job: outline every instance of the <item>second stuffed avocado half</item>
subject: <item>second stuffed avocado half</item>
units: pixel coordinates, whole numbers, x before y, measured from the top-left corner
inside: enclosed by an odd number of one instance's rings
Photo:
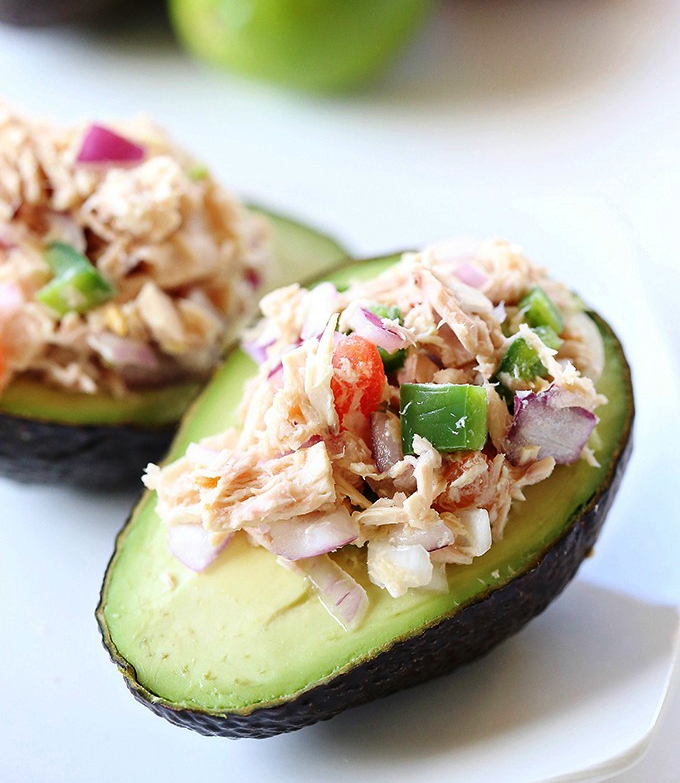
[[[542,464],[558,462],[548,477],[522,489],[525,500],[512,504],[500,534],[466,558],[474,547],[470,530],[462,534],[463,547],[443,546],[463,556],[444,558],[444,581],[406,590],[377,567],[363,546],[342,546],[326,557],[358,586],[366,599],[361,620],[342,612],[343,595],[330,610],[309,568],[282,568],[276,549],[275,523],[268,527],[266,546],[255,545],[242,530],[197,574],[169,551],[167,527],[157,509],[157,494],[146,490],[120,534],[103,583],[97,615],[105,646],[136,699],[170,722],[209,735],[262,738],[301,728],[355,706],[446,673],[484,653],[520,629],[563,590],[592,549],[616,493],[629,456],[634,408],[630,372],[618,337],[597,314],[585,311],[579,323],[600,339],[598,394],[597,427],[577,460],[571,437],[552,430],[549,440],[560,442]],[[239,423],[236,411],[254,387],[247,385],[258,369],[247,353],[236,347],[187,414],[164,464],[180,459],[200,441]],[[530,398],[531,392],[515,392],[511,427],[505,431],[517,476],[528,462],[526,438],[532,439],[533,414],[550,429],[555,417],[541,418],[553,395],[547,388]],[[395,256],[344,265],[326,278],[338,292],[354,281],[370,281],[400,260]],[[531,352],[534,339],[526,322],[546,311],[542,299],[537,311],[530,300],[509,312],[522,352]],[[388,498],[394,517],[382,520],[390,535],[403,528],[395,492],[384,492],[379,481],[362,490],[370,499]],[[490,386],[523,386],[521,363],[505,363],[506,374]],[[571,430],[578,429],[587,416],[564,405],[558,417]],[[459,274],[467,281],[463,295],[479,303],[469,289],[480,285],[480,276],[464,263]],[[450,527],[471,516],[464,508],[446,516],[443,495],[434,504]],[[374,317],[354,316],[351,332],[373,334],[360,318],[375,326]],[[381,324],[398,334],[399,318],[376,307],[373,312],[389,318]],[[451,465],[471,454],[440,446]],[[546,355],[536,376],[559,372]],[[422,441],[415,439],[416,464],[428,454]],[[376,461],[385,460],[375,449],[375,417],[371,414],[371,433]],[[333,344],[344,344],[342,317]],[[453,507],[471,503],[459,494],[453,498]],[[349,510],[361,514],[358,496]],[[426,547],[435,560],[436,544]],[[373,413],[384,414],[384,402]]]
[[[41,483],[60,483],[91,488],[118,488],[135,486],[146,463],[161,458],[169,446],[182,416],[203,385],[197,381],[185,381],[136,390],[131,394],[118,398],[103,393],[89,394],[57,389],[30,378],[18,378],[7,387],[0,398],[0,474],[22,482]],[[275,265],[268,287],[309,277],[338,264],[347,254],[335,240],[291,218],[251,205],[250,210],[261,215],[270,225]]]
[[[214,178],[209,168],[174,143],[164,131],[145,118],[65,126],[24,115],[0,103],[0,145],[5,177],[0,199],[0,473],[25,482],[55,482],[94,488],[135,485],[147,461],[161,458],[185,409],[222,360],[225,349],[254,311],[258,299],[267,289],[329,269],[345,256],[338,244],[291,219],[246,206]]]

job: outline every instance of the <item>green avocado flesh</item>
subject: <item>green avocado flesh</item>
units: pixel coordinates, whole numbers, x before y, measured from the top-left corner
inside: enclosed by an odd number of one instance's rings
[[[606,346],[606,369],[597,387],[610,401],[597,412],[601,420],[597,430],[603,445],[596,453],[602,467],[594,468],[582,461],[557,468],[552,478],[526,490],[526,502],[515,504],[503,539],[469,566],[448,566],[449,593],[443,595],[414,590],[397,600],[368,581],[362,551],[350,546],[334,556],[368,591],[370,611],[359,628],[347,633],[328,614],[305,579],[282,568],[268,551],[252,546],[237,536],[202,574],[191,573],[168,552],[165,528],[154,513],[155,494],[146,492],[120,535],[104,583],[98,617],[105,643],[140,700],[167,708],[172,715],[183,709],[210,715],[247,714],[295,700],[302,694],[374,658],[400,640],[416,636],[469,605],[483,600],[538,564],[546,553],[575,523],[594,496],[612,481],[613,464],[618,461],[628,436],[633,413],[630,378],[621,347],[609,328],[597,318]],[[178,458],[190,442],[235,424],[244,383],[256,368],[248,357],[236,349],[185,417],[167,460]],[[369,279],[394,261],[394,257],[346,266],[329,277],[339,285],[355,278]]]
[[[32,420],[78,425],[104,424],[109,425],[125,424],[148,427],[155,427],[177,423],[200,387],[199,382],[184,382],[165,387],[138,391],[125,398],[114,398],[102,393],[86,394],[48,387],[37,381],[26,378],[19,378],[9,385],[0,399],[0,413]],[[342,260],[346,253],[335,241],[287,218],[253,207],[254,211],[264,214],[271,222],[276,268],[267,288],[273,288],[301,279],[323,273]]]

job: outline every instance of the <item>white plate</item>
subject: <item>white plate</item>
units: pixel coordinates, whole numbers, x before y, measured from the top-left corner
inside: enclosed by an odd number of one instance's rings
[[[117,531],[126,516],[132,496],[105,498],[54,488],[23,487],[0,481],[0,652],[4,675],[0,758],[4,781],[118,782],[122,780],[238,780],[291,783],[305,779],[360,783],[394,783],[426,780],[430,783],[525,783],[602,780],[632,764],[646,747],[665,695],[676,655],[680,580],[676,569],[680,544],[675,505],[666,488],[674,486],[669,444],[678,442],[678,384],[639,276],[635,250],[623,225],[603,203],[590,199],[545,196],[529,200],[410,185],[405,200],[403,187],[373,178],[371,188],[349,201],[338,192],[326,207],[336,223],[353,227],[349,237],[366,252],[438,238],[452,232],[505,235],[524,245],[530,254],[575,287],[620,331],[635,371],[638,406],[635,455],[596,552],[566,593],[529,627],[482,660],[443,679],[344,714],[327,723],[266,741],[208,740],[159,720],[132,699],[101,646],[93,615],[101,578]],[[380,220],[371,219],[368,202],[380,194]],[[319,204],[307,214],[321,217]]]
[[[328,723],[265,742],[209,740],[167,724],[133,701],[102,648],[93,615],[102,574],[132,497],[101,498],[56,488],[25,488],[0,481],[0,661],[4,675],[0,743],[0,779],[14,783],[223,780],[288,783],[315,776],[326,782],[528,783],[604,779],[636,761],[647,743],[666,692],[675,654],[680,596],[680,525],[672,492],[678,485],[672,445],[678,443],[678,391],[658,312],[648,304],[643,276],[649,278],[621,220],[599,201],[563,195],[519,200],[514,193],[526,183],[577,178],[591,162],[628,160],[668,110],[657,84],[674,84],[648,69],[655,57],[645,57],[643,90],[635,93],[638,119],[629,117],[632,94],[623,92],[619,103],[610,63],[620,61],[621,34],[606,37],[598,55],[606,65],[607,84],[589,78],[588,101],[536,78],[542,89],[523,94],[518,80],[496,80],[510,92],[495,102],[481,91],[459,95],[466,78],[454,56],[447,66],[462,77],[422,92],[416,78],[390,94],[335,101],[300,99],[226,77],[183,59],[165,34],[118,31],[102,37],[83,30],[31,31],[2,28],[0,32],[0,87],[5,98],[65,122],[81,117],[105,118],[144,110],[161,119],[179,141],[214,166],[222,179],[257,199],[327,226],[367,255],[432,240],[454,232],[507,235],[579,290],[619,330],[635,368],[638,407],[635,453],[594,557],[582,567],[579,578],[547,612],[485,659],[444,679],[345,714]],[[591,19],[565,14],[561,24],[588,22],[587,29],[627,30],[657,54],[659,43],[651,34],[641,36],[636,16],[629,28],[610,15]],[[490,194],[469,185],[514,179],[512,192]],[[522,17],[522,30],[545,32],[545,22],[533,13]],[[575,59],[593,77],[591,52],[575,48]],[[519,183],[523,161],[537,163]],[[494,77],[493,70],[483,69],[473,79]],[[444,49],[454,53],[443,25]],[[617,117],[630,119],[623,134]],[[553,154],[564,148],[564,162]]]

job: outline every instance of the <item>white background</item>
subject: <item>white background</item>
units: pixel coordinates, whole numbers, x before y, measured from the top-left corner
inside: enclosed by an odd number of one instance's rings
[[[142,29],[26,31],[0,27],[0,95],[24,109],[63,121],[150,113],[239,192],[329,230],[359,254],[372,254],[440,237],[466,220],[482,227],[481,209],[531,238],[538,235],[519,214],[544,215],[548,225],[586,239],[590,248],[621,245],[620,270],[615,252],[590,262],[581,257],[571,276],[604,309],[641,357],[645,352],[640,330],[649,325],[651,355],[668,365],[658,378],[673,387],[669,368],[680,355],[679,270],[675,237],[680,190],[680,4],[666,0],[517,1],[449,0],[386,79],[367,93],[332,99],[296,95],[216,73],[183,57],[166,29],[147,18]],[[185,780],[209,758],[212,773],[222,761],[225,778],[261,757],[261,745],[194,738],[149,714],[131,700],[99,645],[92,618],[100,578],[131,497],[98,498],[53,488],[17,488],[3,481],[0,485],[0,624],[0,661],[6,682],[0,721],[0,777],[8,781],[145,780],[156,753],[167,780]],[[608,534],[599,562],[589,563],[579,586],[619,587],[620,570],[626,569],[625,586],[640,601],[666,605],[680,602],[678,514],[671,497],[679,475],[672,446],[677,445],[676,392],[645,377],[641,442],[649,447],[655,437],[666,457],[646,473],[640,461],[617,506],[619,530],[638,536],[628,546]],[[614,779],[619,783],[676,783],[680,776],[680,694],[676,684],[645,759]],[[340,719],[336,736],[326,727],[305,744],[304,732],[270,755],[282,762],[281,781],[299,764],[301,773],[315,774],[300,754],[329,752],[336,770],[349,771],[351,760],[332,738],[343,737],[365,763],[366,754],[351,737],[352,719]],[[669,616],[661,611],[657,625],[644,613],[629,629],[668,644]],[[506,656],[549,642],[557,625],[541,619]],[[428,706],[426,690],[395,704]],[[420,775],[402,760],[399,780],[418,780]],[[558,603],[555,617],[571,617],[572,603]],[[183,755],[170,761],[166,751],[176,742]],[[616,291],[630,306],[616,310]],[[535,243],[543,250],[553,229]],[[569,263],[556,253],[557,272]],[[618,271],[623,282],[606,288]],[[604,712],[601,731],[612,721]]]

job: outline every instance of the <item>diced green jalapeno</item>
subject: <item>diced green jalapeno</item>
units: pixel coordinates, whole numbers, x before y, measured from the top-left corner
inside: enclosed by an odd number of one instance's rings
[[[36,299],[44,304],[61,317],[70,312],[84,312],[109,300],[115,294],[115,289],[97,270],[87,258],[70,245],[60,242],[53,242],[48,246],[44,256],[46,262],[54,274],[54,278],[36,293]]]
[[[524,314],[524,318],[529,326],[534,327],[547,326],[553,329],[558,336],[563,328],[563,321],[559,312],[552,301],[541,287],[535,286],[526,294],[519,304],[520,311]]]
[[[378,348],[379,353],[383,362],[384,369],[386,373],[390,373],[399,369],[403,366],[407,355],[406,349],[399,349],[390,354],[382,348]],[[397,307],[378,304],[373,304],[368,309],[381,318],[386,318],[395,321],[403,326],[403,317],[401,311]]]
[[[532,329],[539,337],[546,346],[554,350],[559,350],[559,349],[563,343],[563,341],[555,331],[549,326],[539,326]]]
[[[485,445],[487,438],[487,397],[484,387],[465,384],[402,384],[400,388],[400,412],[403,450],[405,454],[413,454],[413,437],[419,435],[429,441],[435,449],[441,452],[464,450],[480,450]]]

